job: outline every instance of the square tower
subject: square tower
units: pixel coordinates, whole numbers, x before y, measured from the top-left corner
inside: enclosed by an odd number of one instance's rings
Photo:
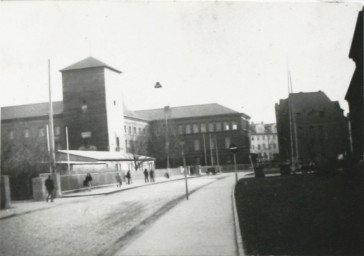
[[[113,151],[125,151],[123,127],[124,127],[123,104],[122,90],[121,86],[120,77],[121,72],[92,57],[89,57],[61,70],[62,74],[63,92],[63,116],[65,125],[68,127],[70,149]]]

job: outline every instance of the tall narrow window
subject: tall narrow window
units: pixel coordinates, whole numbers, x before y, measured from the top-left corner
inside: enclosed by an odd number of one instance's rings
[[[225,148],[230,148],[231,142],[229,137],[226,137],[225,140]]]
[[[24,136],[25,138],[29,138],[30,136],[30,134],[29,129],[25,129],[24,132]]]
[[[222,127],[221,129],[221,122],[217,122],[216,125],[216,131],[221,131]]]
[[[228,122],[224,122],[224,130],[226,131],[230,130],[230,124]]]
[[[55,129],[55,134],[56,136],[60,135],[60,126],[56,126]]]
[[[199,132],[198,125],[197,124],[193,124],[193,133],[198,133]]]
[[[237,122],[233,121],[232,124],[232,130],[237,130],[238,128]]]
[[[40,127],[42,128],[39,128],[39,137],[44,137],[45,135],[45,131],[44,127]]]
[[[195,151],[199,151],[200,149],[200,141],[198,140],[194,140],[194,149]]]
[[[210,132],[214,132],[214,124],[213,123],[209,123],[208,126],[208,131]]]
[[[183,133],[183,125],[179,125],[178,128],[178,134],[182,135]]]
[[[13,130],[9,130],[8,132],[8,136],[10,140],[14,139],[14,131]]]
[[[186,127],[186,134],[190,134],[191,132],[191,125],[187,124],[189,125],[186,125],[185,129]]]
[[[207,124],[203,123],[201,125],[201,132],[206,132],[206,125]]]

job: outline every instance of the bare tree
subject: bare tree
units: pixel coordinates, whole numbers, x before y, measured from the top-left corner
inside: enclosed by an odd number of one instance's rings
[[[133,161],[135,170],[138,170],[142,163],[148,159],[144,156],[149,156],[148,144],[148,140],[149,140],[148,136],[144,135],[140,135],[138,136],[134,136],[130,141],[130,147],[127,148],[127,152],[131,154],[132,160]]]
[[[32,131],[28,128],[25,128],[21,122],[20,122],[13,126],[11,138],[3,133],[6,137],[2,140],[1,151],[1,165],[3,174],[9,175],[12,193],[13,198],[29,198],[31,194],[31,179],[39,175],[38,173],[47,172],[48,168],[49,155],[48,155],[46,135],[42,136],[39,136],[39,131]],[[45,126],[44,131],[45,133]]]

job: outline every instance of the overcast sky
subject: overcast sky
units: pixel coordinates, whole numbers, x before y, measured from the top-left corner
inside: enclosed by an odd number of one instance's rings
[[[95,2],[87,1],[77,2],[61,2],[0,2],[0,70],[1,106],[44,102],[48,101],[48,89],[47,60],[51,59],[53,100],[62,100],[62,84],[59,70],[89,56],[94,57],[123,72],[121,78],[126,104],[130,109],[160,108],[165,105],[176,106],[217,102],[251,116],[254,122],[275,122],[274,104],[287,97],[287,62],[291,72],[294,92],[324,91],[332,100],[339,100],[341,106],[347,113],[348,107],[344,97],[356,65],[348,56],[358,11],[363,7],[358,3],[317,3],[191,2]],[[164,89],[153,89],[154,84],[159,81]]]

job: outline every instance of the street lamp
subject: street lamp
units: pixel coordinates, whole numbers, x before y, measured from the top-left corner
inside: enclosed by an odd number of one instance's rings
[[[234,168],[235,172],[236,184],[238,180],[237,172],[236,159],[236,152],[238,151],[238,147],[234,144],[231,144],[229,149],[231,149],[229,150],[233,153],[234,163]]]
[[[165,113],[165,118],[166,134],[166,149],[167,165],[167,171],[169,174],[169,144],[168,127],[168,114],[169,106],[165,106],[167,107],[164,107]],[[156,82],[155,86],[153,87],[157,89],[162,88],[162,85],[158,82]]]
[[[187,175],[186,161],[185,159],[184,146],[185,142],[182,140],[181,139],[180,144],[182,149],[181,152],[182,157],[183,161],[184,171],[185,180],[186,192],[186,198],[188,201],[188,190]]]

